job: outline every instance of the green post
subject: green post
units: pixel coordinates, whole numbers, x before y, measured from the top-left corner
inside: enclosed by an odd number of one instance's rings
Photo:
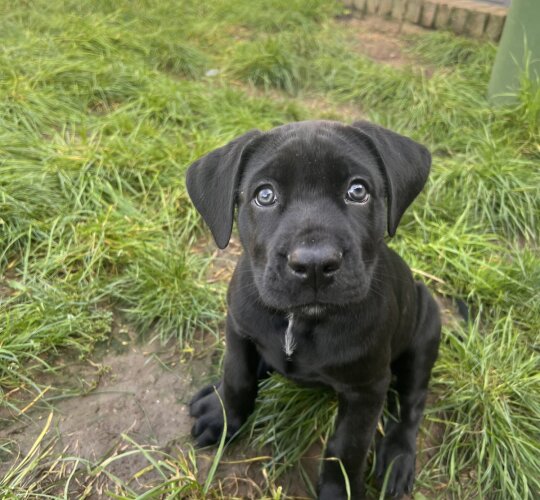
[[[540,0],[512,0],[508,13],[495,60],[488,88],[488,95],[493,104],[502,104],[515,102],[516,98],[509,94],[516,94],[520,87],[520,81],[526,70],[529,78],[537,84],[540,80]]]

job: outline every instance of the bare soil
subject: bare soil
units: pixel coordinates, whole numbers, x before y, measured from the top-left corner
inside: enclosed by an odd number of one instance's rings
[[[25,456],[40,433],[49,413],[53,412],[52,424],[42,447],[53,441],[58,452],[95,463],[120,452],[127,447],[123,434],[142,446],[152,446],[165,449],[173,443],[188,439],[191,425],[187,404],[194,390],[209,377],[213,366],[210,354],[201,358],[189,357],[178,350],[172,342],[162,346],[159,341],[139,342],[135,333],[123,325],[116,324],[109,344],[100,346],[88,360],[57,359],[55,365],[66,366],[60,374],[46,374],[38,381],[42,387],[51,387],[35,405],[22,415],[3,407],[0,413],[0,440],[8,445],[13,454],[4,454],[0,472],[5,471],[14,458]],[[141,454],[134,454],[127,460],[115,461],[110,468],[111,472],[126,481],[148,463]]]
[[[420,26],[407,23],[401,23],[374,16],[367,16],[360,18],[353,16],[346,16],[341,19],[341,23],[353,33],[353,48],[377,63],[399,68],[408,66],[431,75],[432,69],[419,61],[407,49],[410,44],[407,37],[411,35],[430,31]]]

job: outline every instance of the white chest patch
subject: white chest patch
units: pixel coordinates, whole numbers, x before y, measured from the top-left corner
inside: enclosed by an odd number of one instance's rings
[[[288,316],[288,323],[284,338],[283,349],[287,357],[290,358],[294,352],[296,345],[293,333],[294,318],[292,312]]]

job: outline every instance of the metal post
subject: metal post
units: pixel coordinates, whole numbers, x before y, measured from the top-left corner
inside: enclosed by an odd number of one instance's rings
[[[513,0],[508,13],[498,49],[488,88],[488,95],[493,104],[503,104],[515,102],[522,78],[526,73],[535,86],[540,84],[540,0]]]

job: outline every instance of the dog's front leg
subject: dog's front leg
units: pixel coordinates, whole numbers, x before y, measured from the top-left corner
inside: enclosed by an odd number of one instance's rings
[[[260,357],[253,343],[250,339],[240,336],[235,329],[231,316],[227,318],[226,347],[223,378],[219,383],[206,386],[194,396],[190,404],[190,414],[197,419],[192,429],[192,434],[196,441],[198,446],[206,446],[217,442],[221,437],[224,427],[223,409],[224,409],[227,421],[227,438],[233,437],[253,410],[258,387],[257,373]]]
[[[357,390],[338,394],[339,404],[335,431],[328,443],[325,455],[325,460],[319,482],[319,500],[339,500],[347,498],[347,480],[350,487],[351,500],[365,499],[365,492],[363,474],[364,462],[376,428],[383,406],[390,379],[389,375],[368,386],[363,386]]]

